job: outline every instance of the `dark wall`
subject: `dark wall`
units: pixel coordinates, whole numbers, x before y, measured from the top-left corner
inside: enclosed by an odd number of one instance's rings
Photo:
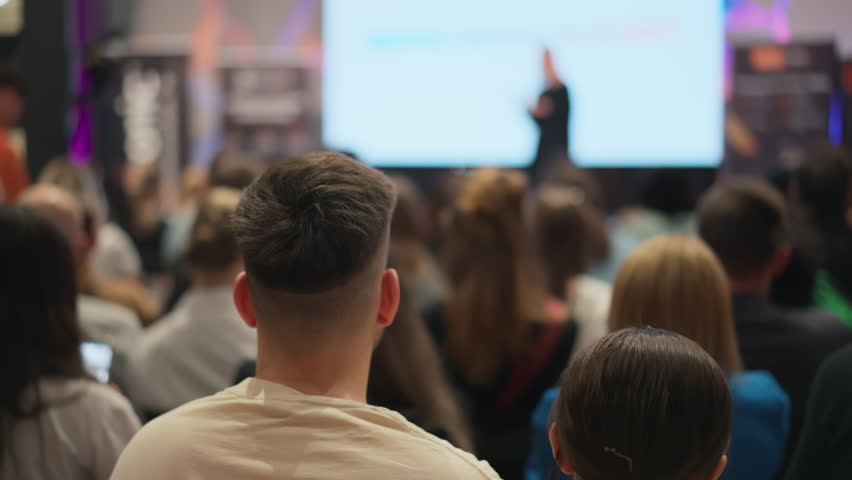
[[[66,152],[68,143],[68,112],[72,101],[70,91],[70,72],[68,40],[70,35],[71,15],[71,1],[57,0],[23,1],[24,25],[17,48],[17,64],[27,89],[26,104],[22,122],[27,138],[27,161],[30,174],[34,177],[49,160]]]

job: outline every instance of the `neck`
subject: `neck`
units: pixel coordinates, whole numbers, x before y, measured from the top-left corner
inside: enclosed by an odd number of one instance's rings
[[[330,342],[325,345],[316,345],[320,342],[307,342],[294,348],[293,345],[269,345],[259,340],[256,378],[284,385],[307,395],[325,396],[357,401],[366,403],[368,378],[372,351],[368,346],[358,348],[353,346],[364,344],[350,337],[348,341]],[[261,329],[258,333],[258,339],[268,338]]]
[[[758,295],[762,297],[768,297],[771,289],[772,275],[764,273],[740,277],[730,277],[730,282],[732,293],[737,294],[751,294]]]

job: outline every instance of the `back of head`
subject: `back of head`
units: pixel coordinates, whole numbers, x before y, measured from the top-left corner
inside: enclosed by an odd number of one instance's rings
[[[52,220],[66,236],[68,240],[72,245],[72,249],[76,251],[79,247],[84,231],[84,211],[82,206],[74,196],[66,191],[56,186],[44,184],[38,184],[23,192],[17,202],[35,209]]]
[[[395,198],[394,187],[384,175],[342,154],[323,152],[295,157],[272,167],[246,189],[234,215],[232,223],[244,264],[260,326],[278,316],[303,321],[304,328],[319,329],[339,317],[344,317],[348,309],[360,307],[358,302],[363,289],[372,287],[386,267],[389,229]]]
[[[573,188],[582,194],[585,203],[591,207],[598,209],[605,209],[604,201],[600,186],[594,178],[586,171],[577,167],[569,162],[560,162],[560,164],[556,167],[547,175],[542,187],[558,187]]]
[[[484,382],[506,358],[521,354],[528,344],[526,333],[536,309],[540,307],[541,291],[533,271],[537,263],[531,249],[529,236],[523,217],[523,207],[527,192],[526,178],[519,172],[494,169],[483,169],[475,172],[463,185],[456,203],[455,217],[447,247],[446,266],[449,294],[446,310],[447,347],[468,380],[474,382]]]
[[[20,404],[20,396],[23,390],[34,381],[47,376],[83,376],[82,364],[79,353],[80,334],[77,321],[76,304],[77,295],[74,263],[67,238],[50,219],[28,206],[0,206],[0,248],[0,262],[7,273],[0,280],[0,382],[0,416],[10,415],[12,419],[29,416],[37,406]]]
[[[670,330],[694,340],[711,354],[727,373],[743,370],[732,316],[731,295],[727,278],[721,265],[706,245],[698,239],[674,235],[656,237],[638,247],[625,261],[615,279],[609,322],[610,331],[631,327],[650,326]]]
[[[585,272],[589,264],[603,256],[608,249],[608,241],[601,216],[587,202],[584,191],[576,187],[545,185],[539,189],[535,201],[535,227],[538,252],[548,271],[550,294],[559,297],[564,296],[566,281],[575,276]]]
[[[778,250],[787,240],[788,230],[783,197],[767,183],[754,179],[746,179],[734,181],[714,187],[701,200],[698,210],[698,229],[700,235],[716,254],[732,278],[746,277],[760,273],[765,270]]]
[[[264,169],[263,163],[259,160],[253,157],[224,150],[216,156],[210,167],[210,185],[213,187],[224,187],[238,190],[242,190],[248,186],[261,175]]]
[[[71,194],[83,208],[84,226],[87,234],[94,235],[94,230],[103,220],[105,216],[105,209],[100,199],[97,183],[90,170],[73,164],[65,157],[60,157],[49,162],[39,175],[38,183],[56,186]]]
[[[817,226],[829,226],[833,224],[844,224],[846,220],[846,210],[850,205],[850,181],[852,181],[852,160],[848,151],[828,145],[816,148],[808,155],[807,159],[799,169],[796,180],[799,200],[809,212],[813,221],[817,222]]]
[[[187,261],[191,269],[214,273],[223,273],[233,269],[239,259],[239,253],[236,239],[231,228],[231,219],[235,211],[240,198],[239,192],[235,190],[221,187],[210,191],[202,201],[196,219],[189,236],[187,250]]]
[[[732,418],[732,403],[725,375],[713,359],[694,342],[674,333],[651,328],[624,330],[608,335],[595,344],[575,355],[560,381],[560,394],[554,406],[555,426],[554,438],[561,466],[568,465],[582,480],[691,480],[712,478],[729,444]]]

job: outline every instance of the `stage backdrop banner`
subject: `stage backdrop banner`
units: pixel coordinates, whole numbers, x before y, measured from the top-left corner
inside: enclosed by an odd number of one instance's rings
[[[188,152],[188,126],[186,84],[186,56],[141,56],[124,58],[122,67],[120,96],[118,104],[125,136],[124,147],[127,163],[134,165],[142,165],[154,163],[171,165],[178,170],[186,163]]]
[[[259,156],[267,160],[305,153],[311,146],[310,118],[308,100],[308,73],[305,68],[296,66],[249,66],[223,67],[221,74],[224,98],[224,114],[225,144],[229,147]]]
[[[734,63],[733,95],[727,110],[726,123],[728,143],[725,171],[737,174],[765,174],[781,169],[795,168],[801,161],[806,150],[815,144],[829,140],[832,95],[836,92],[838,64],[834,43],[813,44],[761,45],[734,48]]]

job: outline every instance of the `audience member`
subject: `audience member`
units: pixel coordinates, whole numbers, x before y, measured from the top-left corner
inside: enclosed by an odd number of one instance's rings
[[[7,202],[15,202],[19,196],[29,184],[29,178],[26,166],[13,147],[8,131],[17,124],[23,109],[24,86],[20,79],[15,75],[9,72],[0,72],[0,203]]]
[[[809,401],[808,410],[801,438],[787,474],[786,480],[844,480],[852,478],[852,402],[852,346],[840,350],[827,358],[817,373]]]
[[[400,275],[400,301],[399,310],[393,324],[385,330],[380,341],[373,354],[368,384],[368,403],[400,412],[410,421],[438,436],[449,440],[457,447],[473,453],[473,443],[469,426],[458,400],[446,377],[438,350],[429,335],[413,297],[406,285],[405,278]],[[238,383],[256,374],[256,361],[243,363],[234,383]],[[398,265],[399,254],[391,247],[390,266]]]
[[[71,165],[66,159],[60,158],[49,163],[39,176],[39,184],[55,185],[74,196],[83,213],[83,237],[86,245],[85,252],[78,266],[78,291],[129,308],[147,325],[158,319],[160,315],[159,305],[147,292],[140,282],[141,266],[139,255],[128,235],[116,225],[110,222],[103,223],[104,215],[95,183],[90,172],[81,167]]]
[[[129,403],[110,387],[96,383],[84,371],[80,350],[81,336],[77,320],[76,305],[77,300],[75,267],[70,242],[74,240],[61,232],[51,220],[25,206],[0,206],[0,262],[7,273],[0,282],[0,380],[0,478],[107,480],[121,451],[140,425]]]
[[[848,222],[850,207],[852,203],[852,159],[847,151],[832,147],[824,147],[814,151],[798,171],[793,192],[804,211],[808,227],[818,239],[820,267],[815,278],[814,302],[816,306],[829,310],[852,329],[852,247],[852,228]]]
[[[709,355],[696,343],[677,334],[651,328],[624,330],[607,336],[572,359],[560,382],[560,393],[554,407],[554,422],[549,433],[553,456],[562,472],[574,475],[575,480],[717,480],[727,464],[726,450],[731,437],[732,403],[724,373]]]
[[[539,255],[549,278],[549,292],[552,297],[566,304],[578,326],[578,333],[574,350],[578,351],[602,338],[607,332],[607,321],[612,290],[609,285],[586,274],[589,266],[606,247],[599,244],[606,239],[602,216],[589,204],[584,191],[578,187],[545,185],[540,188],[536,196],[534,223]]]
[[[258,160],[224,150],[219,153],[210,167],[209,178],[199,193],[195,194],[185,191],[184,195],[188,198],[182,205],[168,220],[165,234],[164,255],[173,281],[171,290],[164,303],[164,311],[171,311],[183,295],[191,286],[191,278],[185,264],[185,259],[188,237],[198,211],[198,198],[203,198],[203,193],[209,188],[221,187],[241,191],[263,172],[263,164]],[[197,177],[201,174],[194,168],[185,170],[185,177]],[[194,181],[186,180],[190,184],[202,181],[198,179]],[[196,190],[195,186],[186,190]]]
[[[84,230],[84,214],[81,206],[71,194],[57,187],[43,184],[32,187],[24,192],[19,199],[20,203],[29,206],[51,218],[60,228],[70,241],[77,274],[75,285],[82,283],[84,279],[81,273],[85,271],[85,266],[91,243]],[[121,355],[126,352],[136,339],[141,327],[138,317],[131,311],[124,307],[82,292],[78,290],[77,305],[80,324],[84,339],[110,344]]]
[[[136,406],[147,413],[162,413],[188,402],[217,392],[229,386],[242,362],[256,357],[256,333],[242,322],[233,302],[231,292],[234,280],[242,268],[235,237],[231,230],[230,221],[239,200],[239,191],[222,188],[212,190],[202,202],[188,242],[187,260],[192,276],[192,288],[183,296],[176,309],[140,334],[129,355],[129,375],[128,394]]]
[[[116,480],[143,478],[177,479],[191,476],[209,478],[344,478],[498,478],[488,465],[417,428],[395,412],[367,405],[367,381],[373,349],[385,327],[393,322],[400,296],[396,272],[387,268],[390,220],[395,200],[393,185],[381,174],[341,154],[321,153],[295,157],[269,170],[246,190],[234,218],[235,232],[247,271],[237,278],[233,299],[245,323],[258,329],[258,376],[211,397],[190,403],[151,422],[132,441],[120,459],[113,476]]]
[[[408,285],[418,310],[423,311],[430,306],[443,301],[446,295],[444,281],[438,266],[423,239],[428,238],[426,212],[420,191],[411,180],[400,176],[392,176],[391,179],[395,185],[398,195],[398,199],[391,223],[391,244],[397,258],[396,267]]]
[[[555,384],[570,355],[575,339],[575,325],[563,316],[552,318],[545,314],[546,287],[539,280],[529,227],[531,220],[523,216],[528,196],[525,176],[519,172],[483,168],[473,173],[462,186],[456,205],[452,234],[448,239],[445,272],[448,283],[448,297],[445,305],[430,309],[427,322],[438,344],[442,346],[452,376],[467,402],[475,433],[476,452],[493,465],[503,478],[509,480],[522,477],[523,465],[529,449],[529,418],[542,393]]]
[[[811,383],[817,369],[825,357],[845,344],[852,342],[852,332],[831,315],[799,309],[784,309],[773,304],[767,299],[772,278],[784,270],[790,251],[784,203],[780,194],[762,181],[745,179],[717,186],[705,195],[700,204],[698,212],[700,234],[720,259],[729,277],[733,293],[733,310],[740,350],[746,368],[752,370],[769,370],[792,399],[791,440],[788,445],[788,452],[794,447],[800,430]]]
[[[670,330],[694,340],[712,356],[727,375],[733,401],[733,426],[728,468],[722,478],[729,480],[771,480],[779,472],[790,428],[790,399],[769,371],[744,369],[738,346],[731,304],[731,290],[723,267],[707,246],[698,239],[681,236],[665,235],[646,242],[627,258],[614,284],[609,327],[613,331],[629,327],[651,326]]]
[[[87,268],[92,268],[92,275],[98,278],[108,280],[139,280],[142,276],[141,262],[138,252],[128,234],[115,223],[107,220],[106,209],[94,176],[88,168],[72,165],[67,158],[62,157],[51,161],[39,175],[38,183],[54,185],[71,193],[84,208],[84,222],[89,223],[87,230],[91,230],[94,246],[90,252]]]

